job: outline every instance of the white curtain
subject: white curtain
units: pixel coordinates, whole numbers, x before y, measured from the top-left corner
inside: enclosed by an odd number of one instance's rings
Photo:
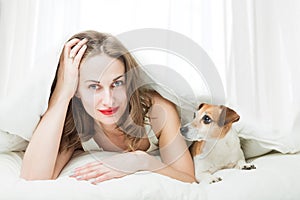
[[[282,1],[280,0],[247,0],[243,1],[237,0],[232,0],[227,2],[226,7],[227,25],[226,68],[227,98],[230,105],[237,107],[244,120],[251,124],[266,130],[270,130],[269,134],[261,135],[262,138],[271,138],[278,141],[283,141],[287,144],[294,145],[300,144],[300,61],[299,53],[300,51],[300,2],[295,0]]]

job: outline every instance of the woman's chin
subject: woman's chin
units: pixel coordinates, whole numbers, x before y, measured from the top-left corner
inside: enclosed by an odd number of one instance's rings
[[[103,117],[99,119],[98,118],[98,122],[100,122],[102,124],[106,125],[110,125],[117,124],[117,123],[119,119],[120,118],[113,116],[109,116],[111,117]]]

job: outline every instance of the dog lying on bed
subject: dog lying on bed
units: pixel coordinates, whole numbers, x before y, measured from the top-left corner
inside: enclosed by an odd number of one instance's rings
[[[237,135],[231,129],[232,123],[237,122],[240,117],[235,111],[227,107],[207,104],[201,104],[193,121],[180,129],[182,135],[188,140],[193,142],[190,149],[194,162],[196,179],[199,182],[215,183],[223,179],[212,174],[221,169],[227,168],[250,169],[255,169],[254,165],[246,163],[243,152],[240,146],[240,141]]]

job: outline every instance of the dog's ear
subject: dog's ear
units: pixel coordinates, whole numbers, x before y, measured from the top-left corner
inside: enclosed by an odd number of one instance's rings
[[[227,107],[223,106],[221,106],[222,109],[219,120],[218,121],[218,125],[221,127],[227,125],[229,123],[233,123],[239,120],[240,118],[240,116],[233,110]]]
[[[198,108],[199,111],[205,104],[206,103],[201,103]]]

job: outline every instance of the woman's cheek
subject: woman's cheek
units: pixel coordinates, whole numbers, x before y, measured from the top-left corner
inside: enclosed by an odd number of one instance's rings
[[[97,99],[98,98],[94,95],[88,94],[83,94],[81,98],[82,103],[84,108],[89,114],[93,116],[95,114],[95,110]]]
[[[128,103],[126,91],[126,88],[125,87],[119,88],[113,91],[115,92],[113,93],[115,101],[117,101],[119,105],[126,106]]]

